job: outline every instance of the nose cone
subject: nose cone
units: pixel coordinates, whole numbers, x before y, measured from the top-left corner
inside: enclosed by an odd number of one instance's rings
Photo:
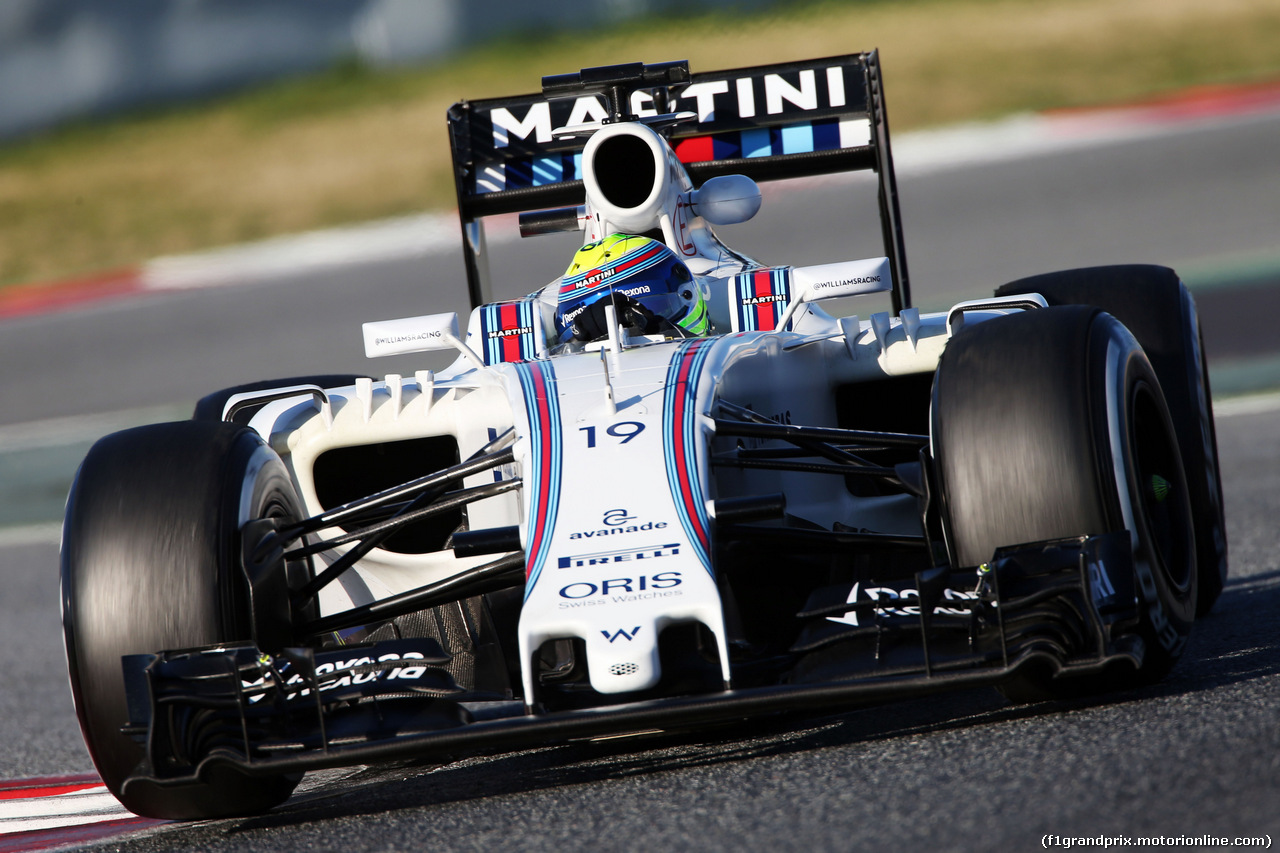
[[[719,644],[723,679],[730,679],[722,604],[708,554],[708,520],[703,485],[707,478],[707,449],[700,417],[710,403],[695,396],[710,343],[705,338],[630,349],[603,361],[598,353],[572,354],[545,362],[513,365],[519,374],[547,373],[541,384],[512,407],[528,413],[529,422],[516,427],[530,437],[518,449],[530,511],[523,535],[530,567],[518,628],[526,696],[537,699],[538,683],[535,654],[546,641],[577,637],[586,644],[587,674],[592,688],[606,695],[642,691],[658,686],[662,678],[658,636],[669,625],[694,622],[704,624]],[[531,384],[523,381],[511,391],[523,395]],[[617,400],[616,408],[601,405],[607,399]]]
[[[602,693],[619,693],[649,689],[657,685],[661,675],[657,641],[658,632],[652,623],[615,628],[611,630],[601,629],[586,638],[588,671],[592,687]]]

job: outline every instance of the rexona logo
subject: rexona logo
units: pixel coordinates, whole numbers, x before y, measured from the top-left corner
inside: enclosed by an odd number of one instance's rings
[[[568,584],[558,592],[562,598],[573,600],[587,599],[599,596],[614,596],[614,601],[622,601],[665,596],[679,593],[672,588],[682,585],[681,571],[670,571],[649,575],[607,579],[597,583],[582,581]]]
[[[679,551],[679,543],[670,543],[662,546],[604,552],[583,555],[559,557],[558,568],[562,569],[606,565],[623,562],[655,559],[677,555]]]

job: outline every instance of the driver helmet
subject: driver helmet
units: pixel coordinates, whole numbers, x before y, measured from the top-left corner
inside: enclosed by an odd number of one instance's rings
[[[705,335],[709,327],[707,307],[702,291],[686,266],[667,245],[647,237],[615,234],[587,244],[578,250],[560,282],[555,322],[561,341],[573,335],[571,326],[580,313],[599,301],[617,293],[639,303],[655,316],[665,319],[691,335]]]

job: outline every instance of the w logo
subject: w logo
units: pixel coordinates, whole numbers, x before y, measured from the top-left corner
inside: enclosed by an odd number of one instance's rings
[[[632,628],[630,632],[624,629],[620,629],[612,634],[605,630],[601,631],[602,635],[606,637],[611,644],[620,637],[629,641],[633,640],[640,630],[640,626]]]

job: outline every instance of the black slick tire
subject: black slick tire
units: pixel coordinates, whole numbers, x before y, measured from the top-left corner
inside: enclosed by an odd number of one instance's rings
[[[251,639],[245,583],[239,568],[241,523],[255,517],[298,518],[299,502],[284,465],[255,432],[232,424],[188,421],[146,426],[110,435],[94,445],[81,465],[69,495],[61,551],[61,589],[65,643],[74,702],[88,750],[107,787],[129,809],[143,816],[171,819],[197,819],[259,813],[287,799],[300,777],[250,777],[228,769],[217,770],[198,785],[170,788],[123,785],[145,754],[145,748],[119,730],[129,719],[120,656]]]
[[[965,327],[948,343],[936,375],[932,412],[932,448],[942,489],[944,527],[953,561],[959,566],[974,566],[990,560],[996,548],[1069,537],[1129,530],[1139,597],[1136,632],[1145,649],[1141,670],[1122,679],[1053,679],[1054,672],[1034,671],[1007,686],[1006,695],[1020,701],[1088,694],[1126,684],[1154,682],[1164,676],[1179,658],[1195,617],[1197,581],[1189,499],[1173,429],[1155,372],[1130,332],[1113,317],[1088,306],[1042,308]]]
[[[1198,617],[1208,613],[1218,598],[1228,577],[1228,551],[1215,429],[1207,364],[1194,300],[1173,269],[1150,265],[1118,265],[1055,272],[1015,281],[997,289],[996,296],[1036,292],[1042,294],[1050,305],[1093,305],[1113,315],[1133,333],[1152,364],[1169,408],[1187,476],[1194,518],[1198,573]]]

